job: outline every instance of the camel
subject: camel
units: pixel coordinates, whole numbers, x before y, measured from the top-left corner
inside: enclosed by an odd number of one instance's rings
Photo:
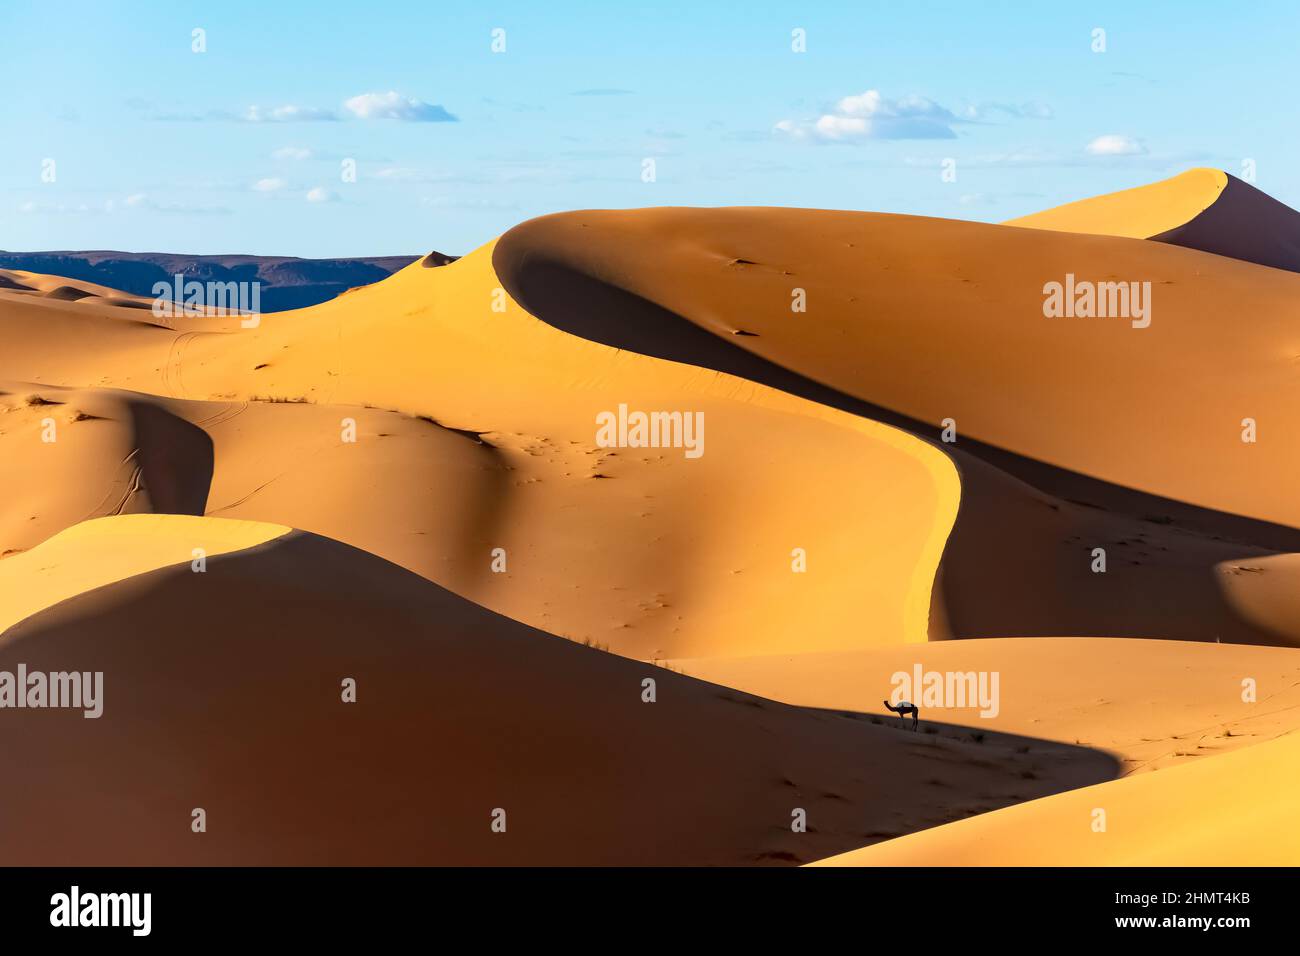
[[[910,713],[913,721],[912,728],[915,732],[919,723],[919,710],[917,706],[907,701],[901,701],[897,707],[892,706],[887,700],[883,702],[886,709],[892,712],[898,713],[900,717],[900,723],[903,723],[906,715]]]

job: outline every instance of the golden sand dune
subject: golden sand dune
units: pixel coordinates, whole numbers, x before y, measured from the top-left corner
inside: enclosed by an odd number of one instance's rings
[[[1091,862],[1296,860],[1297,847],[1263,837],[1284,811],[1276,800],[1229,828],[1242,848],[1195,830],[1197,786],[1227,815],[1273,792],[1294,762],[1300,651],[1300,638],[1300,506],[1290,488],[1300,454],[1290,440],[1300,277],[1287,270],[1294,214],[1226,175],[1196,170],[1169,182],[1000,225],[874,214],[773,208],[592,211],[541,217],[443,268],[412,267],[314,308],[265,316],[159,316],[106,288],[8,270],[0,281],[0,483],[10,503],[0,520],[0,665],[103,670],[110,702],[102,719],[27,711],[5,717],[2,747],[35,774],[0,799],[3,862],[797,863],[845,852],[869,862]],[[880,713],[896,670],[999,674],[997,715],[923,704],[923,732]],[[1048,317],[1048,282],[1134,282],[1133,315]],[[627,442],[629,415],[663,413],[661,441]],[[1116,809],[1106,835],[1091,833],[1088,803],[1102,792]],[[190,833],[190,810],[208,810],[209,833]],[[339,701],[343,678],[359,680],[358,704]],[[791,832],[792,809],[809,811],[809,832]],[[490,830],[496,807],[508,811],[508,835]],[[657,702],[640,699],[644,678],[657,680]]]
[[[826,649],[925,639],[933,574],[958,505],[957,476],[944,455],[895,429],[726,375],[659,361],[569,336],[534,318],[503,296],[486,248],[441,269],[411,266],[386,281],[309,310],[262,316],[258,328],[243,329],[234,317],[208,332],[208,319],[175,319],[178,331],[122,317],[87,330],[87,316],[36,306],[0,312],[0,327],[29,345],[0,357],[2,374],[68,386],[92,383],[222,404],[179,415],[191,421],[249,403],[232,433],[232,452],[216,449],[216,481],[235,447],[259,446],[235,471],[276,484],[230,509],[234,494],[209,495],[208,512],[290,524],[360,546],[525,623],[642,658],[806,648]],[[427,453],[420,479],[373,458],[374,442],[342,448],[339,421],[365,404],[393,410],[426,430],[441,430],[416,415],[460,432]],[[702,454],[689,458],[687,448],[601,448],[596,416],[621,408],[703,415]],[[353,485],[332,488],[304,466],[294,478],[271,466],[265,448],[275,445],[300,464],[304,444],[369,476],[376,502],[344,503]],[[411,525],[411,511],[455,511],[459,525]],[[95,343],[94,359],[52,345],[64,335],[84,335]],[[316,424],[291,433],[268,422],[287,418],[292,407]],[[817,574],[791,573],[800,548]],[[490,572],[496,548],[505,549],[505,572]],[[382,504],[397,520],[376,523],[373,512]]]
[[[558,326],[631,349],[687,360],[710,356],[759,377],[764,371],[736,356],[740,351],[767,361],[771,385],[796,387],[798,377],[905,417],[937,436],[946,418],[955,422],[957,444],[973,439],[1021,456],[1156,496],[1293,527],[1300,523],[1300,506],[1286,478],[1300,466],[1300,448],[1286,439],[1285,424],[1296,414],[1294,329],[1300,322],[1300,276],[1161,243],[898,215],[789,209],[665,209],[589,211],[542,216],[506,233],[495,256],[503,281],[520,304]],[[1134,329],[1135,318],[1046,318],[1044,285],[1069,275],[1081,280],[1150,283],[1151,325]],[[1258,442],[1242,442],[1244,418],[1256,420]],[[802,289],[808,311],[791,311]],[[1227,321],[1230,315],[1250,315],[1250,322]]]
[[[561,328],[623,347],[738,374],[907,429],[949,454],[962,475],[964,504],[948,546],[930,629],[931,637],[1057,634],[1159,637],[1285,644],[1300,643],[1300,625],[1246,613],[1224,594],[1226,569],[1268,552],[1300,550],[1291,522],[1300,517],[1283,476],[1296,466],[1296,449],[1279,434],[1248,444],[1228,407],[1275,428],[1291,414],[1289,393],[1275,386],[1292,375],[1289,327],[1296,322],[1300,277],[1156,244],[1063,234],[1047,236],[996,226],[899,216],[776,209],[663,210],[565,213],[532,221],[510,231],[497,247],[496,262],[507,288],[535,313]],[[1164,323],[1136,330],[1127,319],[1048,319],[1042,313],[1043,278],[1085,268],[1090,276],[1156,276]],[[1229,301],[1259,317],[1246,331],[1220,321],[1218,293]],[[935,442],[946,418],[954,423],[955,443]],[[1291,589],[1291,576],[1273,574],[1270,591]],[[1093,572],[1096,547],[1106,551],[1107,574]],[[807,294],[807,313],[792,312],[792,294]]]
[[[1127,775],[1170,767],[1271,740],[1300,728],[1300,655],[1291,649],[1107,638],[1038,638],[1026,640],[990,639],[954,641],[843,652],[671,661],[683,673],[795,705],[886,715],[882,703],[898,674],[911,681],[907,697],[922,705],[922,721],[966,728],[968,733],[995,731],[1090,747],[1115,755]],[[996,707],[982,706],[976,693],[956,701],[939,700],[931,707],[915,688],[917,667],[924,680],[932,674],[998,674]]]
[[[9,296],[34,295],[55,300],[72,302],[81,301],[90,304],[106,304],[119,307],[138,308],[149,308],[153,300],[94,283],[20,270],[0,269],[0,301]]]
[[[1102,755],[1046,742],[1001,738],[979,745],[950,736],[922,739],[867,719],[790,707],[563,641],[488,611],[378,558],[314,535],[205,518],[132,516],[88,522],[31,553],[64,582],[98,578],[97,564],[110,552],[139,574],[63,601],[9,629],[0,648],[0,670],[103,671],[104,713],[92,721],[75,712],[9,711],[0,727],[0,747],[24,771],[24,785],[0,793],[0,846],[6,863],[694,863],[793,863],[858,846],[874,833],[896,833],[1109,777],[1114,765]],[[223,542],[235,549],[211,556],[200,574],[186,560],[195,541]],[[207,833],[191,832],[192,809],[206,810]],[[792,812],[806,811],[808,832],[791,831]],[[343,702],[343,681],[355,680],[356,703]],[[505,810],[506,833],[490,828],[497,808]],[[1030,742],[1038,775],[1023,777]],[[169,550],[184,562],[152,570]],[[654,682],[654,702],[644,701],[647,678]],[[971,795],[958,807],[953,792]]]
[[[1300,734],[1290,734],[1277,740],[1156,773],[1118,780],[1026,803],[885,842],[822,861],[820,865],[887,866],[1293,866],[1300,857],[1300,830],[1294,824],[1294,803],[1289,797],[1300,769]]]
[[[0,269],[0,292],[15,292],[30,293],[36,291],[34,286],[24,281],[24,273],[11,270]]]
[[[1300,573],[1294,554],[1275,551],[1300,546],[1293,531],[1203,510],[1169,507],[1096,484],[1087,498],[1062,497],[1043,492],[965,451],[951,450],[962,480],[962,506],[945,550],[931,608],[930,640],[983,636],[1097,635],[1291,646],[1300,645],[1300,617],[1290,612]]]
[[[64,529],[87,518],[143,511],[203,514],[212,468],[212,445],[205,434],[152,399],[127,393],[42,388],[28,383],[0,382],[0,482],[6,490],[7,506],[0,517],[0,552],[6,556],[28,549]]]
[[[1009,220],[1004,224],[1046,230],[1149,239],[1186,225],[1206,211],[1221,198],[1232,177],[1220,170],[1209,168],[1196,168],[1167,179],[1125,190],[1082,199],[1035,213]]]
[[[1009,221],[1005,224],[1047,230],[1150,239],[1295,272],[1300,271],[1300,214],[1249,184],[1219,170],[1202,168],[1188,171],[1164,181],[1078,201]]]
[[[161,568],[184,564],[196,568],[199,560],[249,548],[292,532],[290,528],[273,524],[212,518],[193,523],[171,514],[135,514],[97,519],[73,525],[28,552],[10,558],[0,565],[0,645],[8,639],[5,632],[13,625],[38,612],[79,594]],[[190,527],[195,533],[188,538],[179,531]]]
[[[488,540],[502,521],[501,498],[509,474],[487,445],[430,422],[385,410],[288,402],[179,400],[105,389],[65,389],[21,383],[0,384],[0,481],[9,492],[10,506],[0,519],[0,550],[9,555],[28,550],[58,531],[82,520],[109,515],[157,512],[277,521],[352,543],[457,588],[471,588],[488,576]]]

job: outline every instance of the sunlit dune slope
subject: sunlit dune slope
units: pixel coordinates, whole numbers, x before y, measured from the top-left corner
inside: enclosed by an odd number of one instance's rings
[[[148,571],[65,600],[4,632],[0,670],[103,672],[102,717],[87,720],[80,711],[12,710],[0,724],[0,747],[25,780],[0,792],[0,861],[6,865],[424,863],[461,864],[789,864],[830,855],[866,841],[1107,778],[1115,769],[1108,757],[1076,748],[1012,738],[985,742],[910,734],[865,718],[789,707],[552,637],[479,607],[381,559],[315,535],[185,516],[131,517],[92,521],[65,537],[37,550],[61,576],[86,580],[99,573],[76,566],[112,555],[119,567],[141,569],[200,540],[266,539],[252,547],[210,556],[202,574],[186,563]],[[195,807],[206,813],[206,833],[190,830]],[[807,833],[790,828],[797,809],[807,811]],[[5,562],[0,573],[28,577],[32,569]],[[490,827],[497,808],[505,811],[505,833]],[[355,681],[356,703],[341,699],[348,678]],[[1024,776],[1030,743],[1037,773]]]
[[[193,422],[239,416],[222,430],[215,481],[239,477],[206,505],[211,513],[287,523],[361,546],[496,609],[556,632],[645,657],[715,652],[721,640],[739,654],[793,647],[824,649],[921,638],[1053,634],[1134,636],[1276,644],[1300,643],[1297,618],[1267,611],[1293,584],[1287,566],[1252,563],[1272,551],[1300,549],[1300,534],[1148,496],[1120,497],[1115,488],[1013,462],[1032,487],[973,456],[961,412],[956,444],[934,443],[961,472],[963,505],[947,544],[933,605],[928,580],[957,492],[926,493],[947,468],[913,446],[926,473],[919,482],[873,464],[840,463],[838,447],[807,430],[803,415],[849,418],[726,376],[654,362],[558,332],[501,296],[485,250],[444,270],[411,269],[317,309],[265,317],[257,329],[243,329],[235,318],[167,319],[176,329],[157,327],[153,315],[76,303],[0,304],[0,322],[16,333],[0,369],[66,383],[91,381],[221,402],[180,415]],[[706,414],[706,454],[695,460],[595,447],[594,411],[630,407],[689,409],[679,395],[726,395],[727,435],[720,438],[718,412]],[[736,356],[767,335],[717,338],[670,313],[638,311],[631,294],[613,304],[599,297],[574,300],[615,334],[671,343],[682,325]],[[11,511],[16,531],[0,549],[28,547],[76,520],[105,513],[92,481],[46,483],[24,458],[22,472],[41,492],[94,498],[84,508]],[[393,418],[451,439],[402,446],[400,471],[376,460],[392,461],[391,422],[361,429],[361,446],[342,446],[339,423],[361,404],[402,408]],[[1250,455],[1289,455],[1270,428],[1258,445],[1246,445],[1228,428],[1242,486],[1215,486],[1214,497],[1250,495]],[[841,348],[799,358],[815,365],[845,361],[854,340],[875,360],[872,324],[847,311],[838,318]],[[1095,459],[1127,469],[1109,430],[1093,428],[1090,401],[1070,408]],[[521,226],[506,237],[506,285],[517,284],[521,256],[535,268],[555,250],[533,251],[528,230],[563,216]],[[1152,490],[1225,470],[1218,460],[1179,471],[1151,461]],[[968,366],[961,375],[994,422],[1042,420],[1003,409]],[[673,231],[636,230],[641,262],[671,258]],[[618,547],[595,558],[590,528],[570,516],[591,511]],[[731,368],[694,338],[672,356],[702,366]],[[1136,445],[1165,431],[1131,414],[1123,427]],[[813,499],[802,491],[813,475],[844,484],[845,491]],[[898,552],[859,548],[858,526],[879,530]],[[816,308],[779,333],[827,333]],[[1042,424],[1046,438],[1075,456],[1069,429]],[[734,643],[710,623],[738,621],[751,636]],[[722,496],[696,499],[694,482],[705,472]],[[319,478],[321,448],[348,479]],[[590,291],[567,270],[548,289]],[[507,573],[490,574],[491,551],[506,548]],[[864,509],[861,525],[839,519],[845,501]],[[809,555],[807,575],[790,573],[795,547]],[[930,380],[920,375],[901,386],[923,399]],[[421,414],[478,436],[408,421]],[[546,541],[523,576],[516,558]],[[752,431],[765,436],[720,450],[719,443]],[[1092,572],[1097,547],[1107,550],[1107,574]],[[336,507],[362,481],[377,490]],[[563,300],[533,306],[551,322]],[[772,453],[793,433],[797,457]],[[899,434],[863,421],[869,432],[897,441]],[[669,501],[674,515],[637,504]],[[675,210],[689,222],[714,212]],[[412,496],[411,481],[440,489]],[[64,349],[68,335],[94,349]],[[762,311],[741,295],[747,319]],[[824,278],[852,286],[853,272]],[[670,566],[692,562],[704,578]],[[689,524],[704,534],[664,533]],[[798,408],[794,420],[767,408]]]
[[[104,317],[70,303],[0,302],[0,332],[18,344],[0,358],[0,375],[40,384],[109,387],[215,404],[209,411],[174,411],[191,421],[228,408],[242,413],[226,430],[234,447],[293,448],[296,460],[279,469],[245,455],[245,498],[210,492],[207,512],[277,522],[324,533],[401,564],[483,605],[542,629],[639,657],[840,648],[926,639],[934,572],[961,495],[955,472],[944,455],[900,431],[709,370],[662,362],[565,334],[531,316],[508,298],[493,270],[490,246],[441,269],[411,266],[389,279],[311,309],[263,316],[257,328],[241,328],[238,318],[172,318],[168,329],[129,309]],[[369,497],[352,506],[308,479],[303,444],[321,446],[334,464],[348,460],[339,440],[341,416],[372,406],[453,435],[457,450],[426,449],[425,480],[356,455],[357,469],[372,468]],[[701,414],[704,426],[698,458],[683,447],[597,447],[597,416],[620,410]],[[449,484],[472,502],[455,528],[421,535],[426,526],[372,521],[376,499],[403,521],[413,511],[440,511]],[[259,409],[325,407],[296,438]],[[228,454],[217,447],[214,482],[221,482]],[[504,572],[492,571],[497,548],[504,549]],[[804,559],[817,575],[793,570]],[[87,349],[67,349],[68,340],[87,342]]]
[[[622,346],[668,357],[705,354],[701,333],[770,364],[917,422],[936,436],[945,419],[955,423],[957,445],[973,439],[1049,465],[1204,508],[1289,525],[1300,525],[1300,504],[1290,487],[1300,456],[1286,429],[1297,413],[1295,334],[1300,322],[1300,275],[1160,243],[898,215],[771,208],[657,209],[565,213],[532,220],[507,232],[497,245],[496,266],[512,296],[549,322]],[[1046,317],[1044,285],[1068,278],[1093,282],[1150,282],[1151,325],[1135,329],[1136,317]],[[1256,443],[1243,442],[1243,418],[1257,422]],[[610,311],[613,303],[641,303],[641,310]]]
[[[681,660],[670,662],[686,674],[796,705],[885,714],[881,701],[892,694],[896,675],[907,675],[903,696],[922,706],[920,718],[927,725],[957,725],[969,733],[999,731],[1101,749],[1119,757],[1126,775],[1189,763],[1273,739],[1300,728],[1300,654],[1291,649],[1107,638],[1039,638],[1023,640],[981,639],[819,654]],[[915,684],[916,667],[926,674],[997,674],[996,696],[986,676],[986,707],[975,698],[927,701]]]
[[[152,300],[127,293],[117,289],[86,281],[21,270],[0,269],[0,302],[5,298],[4,294],[35,295],[65,301],[81,301],[90,304],[107,304],[119,306],[141,308],[150,305]]]
[[[0,513],[0,552],[9,560],[81,520],[119,514],[179,513],[278,522],[350,542],[462,590],[480,584],[491,572],[483,558],[505,515],[501,500],[511,475],[491,448],[470,437],[418,418],[385,410],[288,402],[178,400],[107,389],[65,389],[26,383],[0,383],[0,476],[9,506]]]
[[[1078,201],[1008,221],[1007,225],[1049,230],[1150,239],[1295,272],[1300,271],[1300,214],[1253,186],[1217,169],[1197,168],[1160,182]]]
[[[1300,859],[1300,829],[1294,825],[1294,802],[1288,798],[1300,769],[1300,734],[1292,733],[1277,740],[1156,773],[1127,778],[1037,800],[879,844],[823,861],[823,865],[901,866],[1288,866]],[[1104,822],[1104,833],[1093,829]]]
[[[329,863],[684,864],[1293,862],[1300,848],[1289,835],[1270,844],[1299,755],[1300,668],[1294,648],[1231,646],[1300,644],[1300,500],[1293,494],[1300,276],[1285,270],[1290,222],[1267,197],[1222,174],[1206,170],[1007,225],[802,209],[667,209],[567,213],[529,221],[456,263],[433,269],[420,264],[313,308],[261,316],[159,316],[109,289],[8,270],[0,281],[0,669],[104,671],[105,716],[23,709],[0,721],[0,749],[25,771],[24,786],[0,791],[0,863]],[[998,674],[995,714],[920,698],[922,733],[881,712],[896,672]],[[1044,284],[1067,280],[1146,283],[1150,320],[1045,316]],[[655,447],[601,441],[600,419],[666,412],[693,426]],[[207,811],[208,833],[190,831],[193,808]],[[1107,809],[1107,832],[1091,832],[1095,807]],[[357,703],[339,700],[347,678],[357,680]]]
[[[1239,364],[1270,363],[1275,382],[1293,373],[1277,356],[1291,334],[1275,316],[1293,317],[1297,307],[1282,292],[1300,288],[1295,277],[1150,244],[1069,236],[1035,237],[1006,228],[895,216],[791,210],[668,210],[563,214],[532,221],[506,233],[494,258],[507,287],[539,316],[565,329],[627,348],[739,374],[914,431],[950,456],[962,476],[962,506],[946,549],[930,621],[930,637],[1106,635],[1289,645],[1300,643],[1297,619],[1246,607],[1274,603],[1295,584],[1284,564],[1257,575],[1254,557],[1300,548],[1300,533],[1215,509],[1289,520],[1296,509],[1279,474],[1257,472],[1261,457],[1290,468],[1296,453],[1280,436],[1246,445],[1225,408],[1289,409],[1289,393],[1269,390],[1246,374],[1229,380],[1221,353],[1242,351],[1208,305],[1180,294],[1186,317],[1171,315],[1162,328],[1135,329],[1122,319],[1046,319],[1037,282],[1025,274],[1046,244],[1082,263],[1104,257],[1116,270],[1128,255],[1152,255],[1174,274],[1193,262],[1274,289],[1267,336],[1250,332],[1252,354]],[[943,418],[955,419],[956,442],[935,442]],[[1242,573],[1256,574],[1257,593],[1235,597]],[[808,313],[791,312],[792,289],[807,293]],[[1186,366],[1205,366],[1213,384],[1182,376]],[[970,434],[1011,447],[1012,454],[971,439]],[[980,251],[989,244],[1004,250],[1000,262]],[[1106,573],[1096,572],[1097,548],[1105,551]],[[1127,481],[1137,490],[1087,477]],[[1025,289],[1033,299],[1015,311]],[[1110,403],[1124,392],[1130,406]]]
[[[1217,202],[1222,196],[1230,178],[1225,172],[1211,168],[1195,168],[1167,179],[1112,193],[1081,199],[1035,213],[1009,220],[1004,224],[1037,229],[1148,239],[1187,224]]]
[[[209,557],[249,548],[289,533],[292,529],[273,524],[212,518],[190,523],[174,515],[134,514],[98,519],[70,526],[31,551],[11,557],[0,565],[0,645],[5,641],[4,632],[11,626],[44,609],[85,592],[161,568],[176,565],[198,566]],[[182,528],[194,532],[187,540]]]

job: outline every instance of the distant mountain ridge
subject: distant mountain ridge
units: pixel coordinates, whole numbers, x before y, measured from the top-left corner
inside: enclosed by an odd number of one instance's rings
[[[429,265],[442,265],[456,258],[435,252],[422,256],[400,256],[324,259],[307,259],[283,256],[225,255],[200,255],[98,251],[0,252],[0,268],[42,273],[109,286],[139,296],[153,296],[155,283],[171,283],[177,273],[195,281],[260,281],[261,311],[275,312],[301,308],[324,302],[351,288],[376,282],[421,258]]]

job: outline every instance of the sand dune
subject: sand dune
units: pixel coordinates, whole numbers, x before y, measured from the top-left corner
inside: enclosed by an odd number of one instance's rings
[[[258,282],[261,308],[271,312],[307,307],[331,299],[349,288],[378,281],[414,261],[414,256],[386,256],[365,258],[309,259],[280,256],[226,255],[197,255],[170,253],[137,253],[107,250],[31,252],[0,251],[0,267],[61,276],[74,280],[74,287],[96,283],[130,292],[124,301],[151,301],[156,283],[171,284],[178,273],[195,282]],[[455,259],[436,252],[429,256]]]
[[[0,724],[1,746],[31,772],[29,786],[0,798],[4,862],[801,863],[1229,862],[1296,859],[1297,847],[1265,837],[1286,810],[1273,794],[1291,767],[1300,701],[1300,506],[1289,488],[1300,454],[1287,439],[1300,287],[1289,252],[1295,214],[1225,174],[1197,169],[1179,178],[998,225],[864,213],[769,208],[584,211],[533,219],[458,261],[435,255],[313,308],[261,316],[154,316],[145,303],[104,286],[8,269],[0,278],[0,483],[11,505],[0,517],[0,665],[103,670],[111,703],[102,719],[28,711]],[[1001,675],[997,715],[926,705],[917,734],[881,712],[893,672],[911,667]],[[1044,284],[1065,279],[1150,282],[1149,319],[1046,317]],[[633,410],[699,415],[698,442],[606,446],[600,418]],[[1220,834],[1195,829],[1197,812],[1236,816]],[[1107,835],[1087,829],[1095,805],[1114,807]],[[343,676],[359,678],[359,704],[338,700]],[[192,807],[209,809],[209,833],[189,832]],[[508,834],[491,833],[491,808],[508,808]],[[809,810],[810,831],[790,831],[791,808]],[[640,701],[644,677],[658,681],[658,702]],[[1242,442],[1243,418],[1255,420],[1258,441]]]
[[[35,292],[49,298],[73,301],[91,297],[124,301],[131,300],[143,303],[152,300],[126,293],[114,288],[88,281],[22,270],[0,269],[0,291],[22,291]]]
[[[794,210],[643,210],[562,214],[528,222],[505,235],[494,257],[507,288],[536,314],[561,328],[625,348],[731,372],[906,428],[949,455],[962,475],[964,504],[946,552],[931,637],[1057,634],[1108,634],[1282,644],[1300,643],[1300,629],[1272,617],[1267,626],[1225,597],[1225,570],[1269,552],[1300,550],[1294,502],[1280,476],[1296,466],[1294,449],[1278,436],[1247,445],[1225,407],[1274,423],[1290,415],[1287,393],[1267,384],[1290,375],[1285,349],[1300,279],[1163,245],[1069,235],[1046,237],[1008,228],[910,217]],[[1050,261],[1087,274],[1157,276],[1164,326],[1134,329],[1123,319],[1048,319],[1042,315],[1041,285]],[[1244,333],[1223,324],[1211,280],[1228,301],[1257,298],[1245,308],[1262,318]],[[790,312],[792,288],[808,293],[808,314]],[[955,420],[956,442],[935,442],[943,419]],[[1092,572],[1094,547],[1108,553],[1107,574]],[[1270,590],[1291,588],[1289,575],[1272,575]],[[1095,368],[1107,368],[1105,389],[1095,386]],[[1185,370],[1202,365],[1189,389]],[[1259,474],[1266,459],[1277,471]]]
[[[135,513],[203,514],[256,520],[280,518],[307,530],[346,540],[429,575],[442,574],[452,587],[467,587],[488,575],[486,538],[501,519],[495,498],[508,476],[488,447],[430,422],[383,410],[283,402],[195,402],[101,389],[68,390],[12,382],[0,389],[0,475],[12,501],[0,526],[0,550],[7,555],[28,550],[61,529],[90,518]],[[54,422],[57,441],[41,442],[47,419]]]
[[[25,770],[25,785],[0,794],[0,853],[6,863],[594,863],[789,864],[857,846],[873,832],[899,832],[1110,776],[1113,763],[1079,748],[1035,742],[1037,777],[1026,779],[1019,737],[980,745],[954,738],[921,739],[869,720],[782,705],[555,638],[485,610],[387,562],[315,535],[204,518],[131,516],[90,522],[37,550],[56,576],[85,581],[98,572],[80,566],[115,548],[140,574],[63,601],[8,630],[0,647],[0,669],[103,671],[105,707],[97,721],[68,712],[12,711],[0,727],[4,752]],[[212,556],[203,574],[184,563],[145,572],[165,550],[185,556],[194,541],[263,542]],[[194,807],[207,810],[207,833],[190,832]],[[809,831],[791,832],[792,810],[807,811]],[[356,680],[356,704],[341,702],[342,680]],[[506,809],[506,833],[490,829],[495,808]],[[980,796],[961,808],[951,805],[952,791]],[[654,703],[641,699],[646,678],[656,681]]]
[[[0,270],[0,291],[11,291],[30,292],[35,291],[33,287],[22,280],[21,275],[8,270]]]
[[[1300,319],[1300,276],[1161,243],[907,216],[791,209],[670,209],[564,213],[530,221],[508,232],[497,246],[496,265],[513,297],[551,323],[618,345],[676,359],[703,351],[701,331],[812,381],[919,422],[937,437],[944,419],[954,420],[959,443],[973,439],[1042,463],[1204,508],[1295,527],[1300,509],[1284,478],[1300,465],[1300,453],[1280,434],[1262,435],[1264,424],[1290,420],[1294,400],[1283,386],[1293,376],[1292,330]],[[1043,286],[1069,274],[1096,281],[1146,281],[1153,285],[1152,323],[1139,330],[1126,318],[1047,318]],[[607,321],[608,311],[580,308],[603,285],[625,299],[638,299],[684,321],[649,328],[643,313]],[[1241,418],[1254,417],[1262,434],[1256,444],[1243,443]],[[793,294],[805,291],[808,312],[792,313]],[[1224,314],[1252,315],[1250,323],[1225,323]]]
[[[1084,746],[1115,755],[1125,776],[1171,767],[1278,738],[1300,728],[1300,655],[1291,649],[1107,638],[1035,638],[966,640],[829,653],[679,660],[670,662],[685,673],[794,705],[875,713],[896,721],[882,709],[895,674],[934,673],[998,673],[999,699],[994,713],[978,705],[923,707],[921,720],[967,728],[969,733],[995,731]],[[1254,681],[1253,700],[1243,700],[1243,680]]]
[[[206,504],[213,459],[211,442],[203,432],[150,399],[125,393],[48,389],[26,383],[0,382],[0,483],[5,488],[7,505],[0,517],[0,554],[7,555],[28,549],[64,529],[87,518],[144,511],[202,514]]]
[[[204,559],[249,548],[289,533],[292,529],[280,525],[212,518],[198,523],[185,522],[175,515],[134,514],[93,520],[73,525],[25,553],[13,556],[0,565],[0,645],[8,639],[6,632],[11,626],[47,608],[86,592],[161,568],[182,564],[194,567],[197,548]],[[181,529],[192,530],[188,540]]]
[[[1220,200],[1233,177],[1218,169],[1195,168],[1164,180],[1120,191],[1082,199],[1025,216],[1009,220],[1004,224],[1046,230],[1148,239],[1167,233],[1191,222]]]
[[[1005,224],[1038,229],[1150,239],[1300,273],[1300,214],[1251,185],[1218,170],[1201,167],[1160,182],[1074,202],[1010,221]]]
[[[1290,646],[1300,645],[1300,618],[1288,612],[1297,581],[1294,555],[1273,550],[1297,546],[1293,532],[1239,521],[1220,514],[1182,509],[1123,511],[1124,497],[1101,493],[1090,500],[1049,495],[1005,474],[972,454],[953,450],[962,483],[962,504],[944,553],[931,607],[930,640],[987,636],[1096,635]],[[1105,573],[1097,571],[1097,548],[1105,554]]]
[[[24,304],[0,315],[26,347],[0,357],[0,373],[69,386],[89,382],[157,394],[265,408],[373,405],[478,436],[456,439],[458,466],[430,458],[424,470],[448,468],[447,477],[415,485],[428,508],[451,508],[436,490],[452,482],[475,502],[455,532],[419,535],[348,505],[316,481],[308,494],[262,463],[262,481],[276,477],[274,507],[264,491],[236,509],[216,511],[229,497],[209,496],[212,514],[279,522],[322,533],[378,554],[527,624],[643,658],[852,646],[925,639],[934,571],[958,503],[957,477],[944,455],[894,429],[734,378],[624,352],[562,334],[501,297],[487,247],[440,269],[410,266],[389,280],[304,312],[264,316],[258,329],[241,329],[237,320],[175,319],[176,331],[126,317],[84,328],[87,316]],[[622,406],[703,414],[704,454],[688,459],[683,448],[598,448],[596,415]],[[340,410],[316,433],[260,441],[338,446]],[[94,363],[51,345],[61,334],[83,334],[96,342]],[[817,563],[817,574],[791,573],[796,547]],[[402,474],[353,456],[375,482]],[[506,549],[507,571],[490,574],[493,548]],[[260,432],[244,417],[238,442],[251,443]],[[812,499],[803,492],[815,480],[821,493]]]
[[[1300,734],[1291,734],[1274,741],[1156,773],[1114,781],[1026,803],[885,842],[822,861],[819,865],[881,866],[968,865],[995,866],[1293,866],[1300,855],[1300,831],[1294,825],[1293,802],[1275,795],[1291,793],[1300,764]],[[1092,829],[1104,821],[1105,831]]]

